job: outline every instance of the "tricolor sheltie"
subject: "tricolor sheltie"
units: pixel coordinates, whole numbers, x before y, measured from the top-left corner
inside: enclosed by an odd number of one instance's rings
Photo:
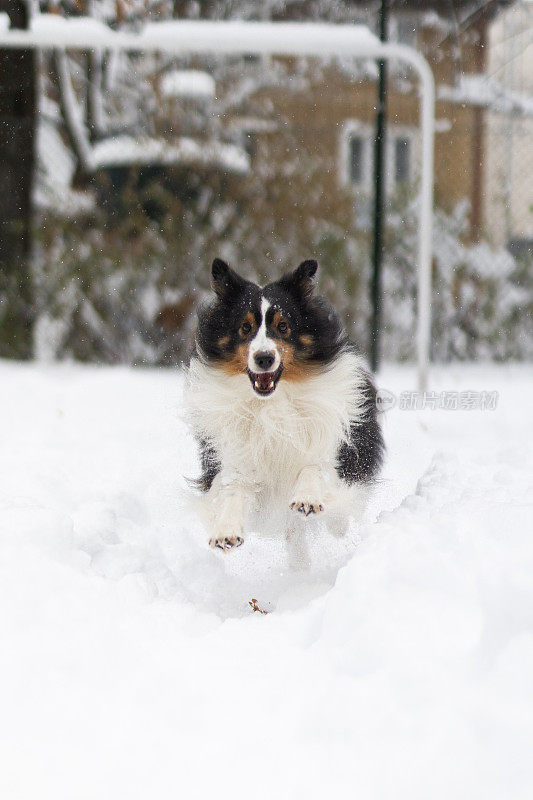
[[[216,296],[212,302],[199,310],[195,348],[187,374],[186,404],[190,422],[201,449],[202,474],[197,484],[201,490],[200,512],[210,535],[209,546],[226,551],[243,544],[246,530],[258,526],[273,527],[290,537],[304,517],[320,515],[332,531],[343,532],[349,515],[361,513],[382,461],[383,441],[377,415],[374,386],[354,346],[349,341],[336,312],[325,299],[314,295],[317,262],[306,260],[293,272],[262,288],[244,279],[218,258],[212,264],[212,287]]]

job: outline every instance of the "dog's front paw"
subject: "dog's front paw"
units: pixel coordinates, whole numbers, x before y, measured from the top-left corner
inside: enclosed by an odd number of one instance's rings
[[[220,549],[223,551],[227,551],[240,546],[244,543],[244,539],[240,536],[230,535],[219,535],[211,538],[209,541],[209,546],[213,549]]]
[[[324,504],[320,500],[307,497],[302,499],[294,498],[290,504],[291,509],[298,512],[306,517],[310,515],[318,515],[324,511]]]

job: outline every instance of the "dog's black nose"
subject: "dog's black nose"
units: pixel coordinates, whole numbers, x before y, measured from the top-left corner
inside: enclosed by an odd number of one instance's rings
[[[254,356],[254,360],[258,367],[263,370],[268,370],[273,364],[275,360],[275,356],[272,352],[266,351],[259,351]]]

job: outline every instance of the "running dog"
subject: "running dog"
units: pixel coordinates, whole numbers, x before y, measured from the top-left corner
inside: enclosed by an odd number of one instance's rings
[[[250,523],[283,525],[288,536],[298,519],[321,516],[336,531],[345,527],[349,515],[361,513],[382,463],[384,448],[377,412],[375,387],[354,345],[349,341],[336,310],[323,298],[314,294],[318,262],[307,259],[295,270],[263,288],[241,277],[221,259],[214,259],[211,282],[215,298],[199,310],[195,348],[187,371],[186,402],[189,420],[200,447],[202,472],[197,484],[201,491],[200,514],[210,534],[209,545],[225,552],[242,545]]]

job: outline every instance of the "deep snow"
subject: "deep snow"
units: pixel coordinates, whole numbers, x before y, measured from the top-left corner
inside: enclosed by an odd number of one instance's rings
[[[2,442],[0,453],[0,798],[67,800],[145,798],[364,798],[529,799],[533,792],[533,464],[530,366],[463,366],[433,371],[432,390],[499,390],[496,411],[390,410],[384,423],[389,457],[367,522],[354,526],[344,541],[310,528],[308,569],[290,570],[282,541],[249,535],[243,548],[225,555],[207,550],[206,537],[182,499],[183,476],[197,473],[194,447],[180,416],[181,375],[174,371],[0,363]],[[414,388],[411,369],[385,368],[379,384],[396,393]],[[254,613],[248,603],[253,597],[269,614]]]

